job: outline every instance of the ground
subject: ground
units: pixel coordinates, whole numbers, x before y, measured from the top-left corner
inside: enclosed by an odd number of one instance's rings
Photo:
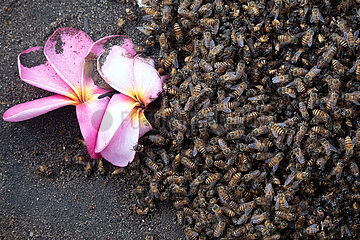
[[[74,107],[65,107],[33,119],[17,123],[0,122],[0,239],[109,239],[144,239],[146,235],[153,235],[157,239],[177,239],[183,237],[181,227],[175,224],[175,214],[171,205],[164,203],[158,205],[157,209],[146,216],[136,216],[128,207],[137,201],[131,192],[136,184],[137,170],[125,170],[121,175],[111,176],[111,164],[105,163],[106,173],[104,177],[94,170],[88,179],[84,177],[83,166],[72,162],[71,158],[82,148],[79,140],[81,136],[77,122]],[[69,0],[53,1],[15,1],[5,0],[0,3],[0,114],[13,105],[52,94],[22,82],[19,78],[17,66],[17,55],[28,48],[35,46],[42,46],[55,29],[66,26],[86,30],[88,21],[89,35],[95,40],[107,35],[117,34],[118,28],[116,24],[118,18],[124,14],[124,8],[133,6],[122,1],[73,1]],[[139,43],[142,38],[136,31],[137,20],[124,24],[123,34],[127,34]],[[48,177],[37,174],[38,169],[42,164],[54,172]]]

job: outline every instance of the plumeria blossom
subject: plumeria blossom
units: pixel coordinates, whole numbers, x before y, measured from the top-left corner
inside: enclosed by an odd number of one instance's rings
[[[151,129],[151,126],[144,114],[144,110],[152,101],[158,97],[162,90],[162,79],[154,66],[154,61],[142,58],[128,49],[118,45],[114,45],[106,50],[97,53],[97,55],[101,54],[97,61],[98,71],[105,81],[114,89],[121,93],[113,95],[108,105],[102,121],[99,130],[95,152],[100,153],[107,160],[115,165],[123,167],[128,165],[133,159],[135,155],[133,148],[137,143],[139,138]]]
[[[48,39],[44,47],[45,63],[34,66],[29,66],[23,65],[23,60],[30,57],[41,53],[41,47],[34,47],[24,51],[18,57],[18,65],[20,78],[24,81],[32,85],[54,93],[55,95],[38,99],[17,105],[9,109],[4,113],[3,118],[5,121],[14,122],[22,121],[39,116],[48,112],[67,105],[75,105],[78,120],[81,132],[84,138],[90,156],[95,159],[101,157],[100,152],[95,152],[95,148],[99,129],[105,111],[110,101],[110,97],[98,98],[98,97],[110,91],[101,88],[95,85],[93,81],[93,72],[91,68],[91,64],[86,63],[87,56],[97,55],[99,52],[104,51],[102,45],[109,40],[118,37],[122,38],[122,48],[126,49],[129,53],[134,54],[133,45],[130,39],[127,39],[122,36],[114,36],[106,37],[94,43],[86,33],[76,29],[68,28],[63,28],[55,31],[52,36]]]

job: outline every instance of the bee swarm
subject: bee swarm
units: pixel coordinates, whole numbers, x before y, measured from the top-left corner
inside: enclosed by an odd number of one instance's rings
[[[139,28],[146,36],[145,49],[159,48],[158,69],[168,75],[161,99],[161,107],[154,115],[152,132],[144,137],[134,149],[138,151],[137,157],[141,159],[142,180],[135,191],[144,198],[145,209],[134,207],[135,212],[146,215],[156,201],[170,200],[177,210],[177,222],[183,225],[186,237],[190,239],[232,238],[257,239],[318,239],[360,238],[360,227],[359,204],[360,200],[359,185],[360,121],[359,114],[360,82],[360,43],[358,36],[360,25],[360,1],[339,1],[275,0],[271,1],[183,0],[142,0],[145,25]]]

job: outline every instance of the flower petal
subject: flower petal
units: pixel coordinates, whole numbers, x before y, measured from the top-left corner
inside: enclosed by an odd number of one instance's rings
[[[35,56],[34,54],[40,53],[43,57],[43,51],[39,51],[42,47],[35,47],[27,49],[18,55],[18,65],[20,78],[24,81],[32,85],[45,90],[63,95],[75,99],[76,95],[69,85],[61,79],[59,75],[56,72],[50,65],[47,60],[44,64],[40,64],[32,67],[27,67],[22,64],[22,61],[24,58],[31,57],[32,60]]]
[[[92,46],[89,53],[91,52],[92,53],[99,57],[100,56],[109,48],[115,45],[117,45],[123,47],[131,57],[135,56],[136,55],[136,51],[134,49],[134,45],[131,39],[130,39],[123,35],[111,35],[113,36],[108,36],[101,39],[95,42]]]
[[[133,159],[135,155],[135,151],[133,149],[134,145],[136,145],[138,141],[139,131],[139,118],[138,120],[139,109],[133,109],[124,120],[116,132],[114,136],[105,149],[101,150],[101,155],[108,161],[117,166],[124,167],[128,165]]]
[[[6,111],[3,116],[3,120],[10,122],[15,122],[27,120],[38,116],[44,114],[48,112],[67,105],[75,104],[74,101],[64,96],[56,94],[51,96],[42,98],[27,102],[16,105]]]
[[[101,157],[101,154],[95,153],[95,149],[98,132],[102,120],[107,106],[111,98],[106,97],[101,99],[96,99],[96,100],[83,103],[76,106],[77,117],[82,135],[85,141],[88,151],[90,155],[93,159],[97,159]]]
[[[139,111],[139,138],[140,138],[146,133],[152,129],[152,127],[150,123],[148,121],[145,116],[144,111],[139,109],[140,113]]]
[[[134,107],[139,105],[139,103],[134,101],[133,99],[123,94],[115,94],[111,99],[108,105],[100,126],[98,136],[95,152],[101,152],[110,142],[118,130],[120,126],[127,117]],[[135,136],[138,137],[138,134]]]
[[[150,62],[145,59],[136,56],[134,59],[134,84],[136,95],[139,99],[146,106],[158,97],[162,90],[162,79],[157,71]]]
[[[80,30],[71,28],[62,28],[55,31],[46,43],[44,49],[44,53],[46,57],[52,66],[55,70],[60,76],[77,94],[80,99],[81,95],[80,93],[82,85],[83,66],[85,57],[87,56],[88,52],[91,47],[93,43],[92,39],[84,32]]]
[[[119,46],[113,46],[109,51],[103,54],[98,60],[98,69],[100,74],[109,85],[116,90],[136,100],[134,88],[133,83],[133,75],[134,77],[133,68],[133,63],[134,63],[133,59],[127,55],[127,51],[123,48]]]

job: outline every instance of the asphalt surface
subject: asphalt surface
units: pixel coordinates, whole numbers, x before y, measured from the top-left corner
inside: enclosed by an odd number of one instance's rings
[[[105,163],[106,174],[103,176],[94,169],[89,177],[85,178],[83,165],[74,163],[71,158],[85,150],[79,140],[81,136],[73,106],[63,108],[24,122],[10,123],[0,120],[0,239],[143,239],[147,236],[154,236],[154,239],[178,239],[184,236],[181,227],[175,224],[175,215],[173,207],[166,203],[160,203],[155,210],[145,216],[135,215],[128,207],[137,203],[137,196],[131,192],[139,180],[139,170],[135,167],[126,168],[122,174],[115,176],[110,175],[114,168],[110,164]],[[50,95],[50,93],[32,86],[21,81],[18,75],[17,62],[17,55],[25,49],[35,46],[42,46],[55,29],[62,27],[73,27],[88,31],[91,37],[95,40],[108,35],[116,34],[118,30],[116,23],[118,18],[125,15],[125,8],[129,8],[136,12],[133,5],[124,1],[73,1],[69,0],[53,1],[36,0],[38,1],[1,1],[0,9],[0,114],[15,104]],[[121,33],[129,35],[137,43],[141,42],[142,36],[136,31],[137,19],[125,23]],[[54,172],[48,177],[37,174],[40,165]]]

